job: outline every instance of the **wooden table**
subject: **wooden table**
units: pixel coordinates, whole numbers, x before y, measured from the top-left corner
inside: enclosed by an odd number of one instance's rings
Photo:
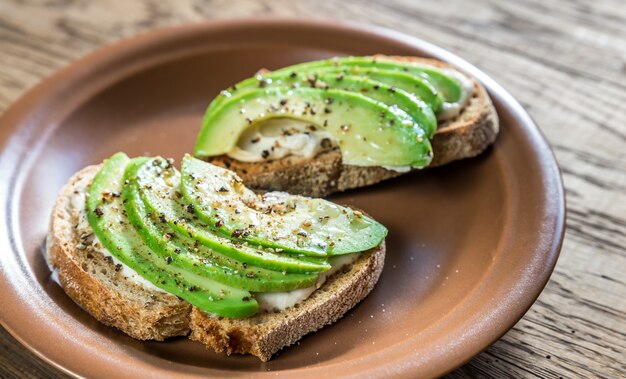
[[[626,377],[626,7],[622,0],[584,1],[580,0],[470,1],[349,1],[345,0],[321,1],[195,0],[87,1],[67,0],[37,1],[1,0],[0,5],[0,111],[4,110],[26,90],[71,61],[107,43],[158,27],[218,18],[280,16],[315,17],[362,22],[389,27],[433,42],[462,56],[489,74],[517,97],[536,120],[555,151],[562,170],[567,195],[568,213],[567,233],[559,262],[545,290],[524,318],[501,339],[464,366],[450,374],[450,378],[473,377]],[[0,377],[67,377],[30,353],[0,327]]]

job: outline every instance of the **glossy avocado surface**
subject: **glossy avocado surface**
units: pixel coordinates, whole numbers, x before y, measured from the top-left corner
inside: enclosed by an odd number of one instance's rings
[[[194,151],[196,156],[203,157],[219,155],[227,153],[235,147],[242,132],[252,124],[275,118],[287,118],[310,123],[333,135],[341,151],[344,164],[367,166],[373,165],[423,167],[430,163],[432,156],[432,148],[424,131],[405,111],[397,107],[388,107],[382,103],[355,92],[333,89],[274,87],[276,88],[263,88],[231,97],[213,112],[206,115]]]
[[[187,301],[203,310],[226,317],[245,317],[255,314],[258,310],[258,304],[248,291],[230,287],[171,266],[167,256],[154,251],[147,245],[131,224],[126,214],[122,192],[124,191],[124,173],[131,161],[124,153],[118,153],[106,161],[95,177],[88,191],[86,204],[87,218],[95,234],[107,250],[123,263],[156,286]]]
[[[234,238],[258,245],[292,253],[316,256],[339,255],[368,250],[379,245],[387,234],[387,229],[379,223],[357,211],[324,200],[291,195],[280,192],[270,192],[260,196],[247,189],[233,172],[188,156],[183,159],[182,168],[181,192],[187,202],[194,204],[195,215],[208,224],[219,225],[220,231]]]

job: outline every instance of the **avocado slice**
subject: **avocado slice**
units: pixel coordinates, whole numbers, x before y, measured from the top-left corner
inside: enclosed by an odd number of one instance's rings
[[[164,259],[155,255],[131,226],[123,211],[124,205],[120,195],[124,187],[123,175],[130,160],[124,153],[117,153],[107,160],[95,177],[87,193],[86,205],[87,217],[94,233],[108,251],[129,267],[156,286],[185,300],[204,311],[224,317],[248,317],[258,312],[258,304],[249,292],[219,283],[173,267]]]
[[[183,234],[176,234],[169,230],[160,228],[155,220],[160,219],[158,215],[151,214],[146,209],[145,205],[139,195],[139,188],[136,178],[138,168],[147,164],[142,161],[132,161],[126,170],[124,178],[127,183],[122,194],[128,218],[146,243],[156,254],[164,258],[170,266],[238,288],[256,292],[265,292],[288,291],[314,285],[317,280],[317,274],[290,274],[264,269],[231,259],[194,241]]]
[[[357,211],[337,205],[322,199],[315,199],[278,192],[271,192],[260,197],[244,186],[238,176],[233,172],[188,156],[183,159],[181,171],[181,190],[184,198],[192,206],[196,214],[202,221],[216,226],[218,230],[234,238],[258,245],[282,250],[293,253],[318,256],[347,254],[364,251],[378,246],[386,236],[387,230],[383,225]]]
[[[462,93],[461,84],[448,75],[445,74],[443,70],[416,62],[397,60],[381,57],[342,57],[297,64],[274,71],[278,73],[285,72],[310,72],[331,67],[335,69],[341,69],[348,66],[354,70],[350,72],[355,73],[354,69],[365,72],[369,69],[380,69],[404,72],[410,75],[420,77],[429,82],[441,95],[445,102],[453,103],[460,100]]]
[[[299,120],[314,124],[333,135],[339,146],[344,164],[364,166],[407,166],[422,168],[429,164],[432,158],[432,147],[424,132],[407,113],[395,106],[389,107],[360,94],[343,90],[308,88],[279,88],[263,88],[229,98],[217,111],[206,114],[194,151],[197,157],[207,157],[228,153],[234,148],[241,133],[253,123],[273,118],[287,118]]]
[[[259,87],[306,87],[327,89],[331,88],[359,93],[388,106],[396,106],[408,113],[426,133],[429,139],[433,136],[437,128],[437,120],[433,111],[441,106],[441,98],[429,84],[420,79],[402,72],[386,70],[369,69],[366,76],[350,75],[348,69],[334,70],[330,66],[328,70],[317,73],[300,72],[284,73],[286,72],[263,74],[243,81],[234,86],[236,90],[231,89],[224,91],[213,100],[206,111],[207,118],[213,112],[219,112],[218,110],[230,96],[256,91]]]
[[[195,240],[204,246],[192,246],[193,249],[205,250],[209,248],[215,250],[212,254],[214,259],[221,257],[220,264],[227,264],[234,268],[233,263],[222,263],[236,261],[240,275],[246,275],[245,269],[241,270],[242,261],[250,269],[256,266],[289,273],[306,273],[326,271],[331,267],[326,258],[317,258],[277,253],[233,241],[226,237],[220,235],[214,230],[213,225],[202,225],[194,220],[193,209],[184,204],[179,188],[180,182],[180,173],[172,166],[171,162],[163,158],[153,158],[137,168],[130,183],[136,187],[143,201],[160,228],[167,230],[180,237],[173,240],[173,242],[188,241],[187,245],[195,245]],[[307,282],[311,277],[318,278],[314,275],[310,275],[305,278]],[[246,288],[252,291],[265,291],[260,289]],[[278,280],[272,277],[267,280]],[[156,236],[163,236],[162,232]],[[281,281],[285,276],[281,274]],[[227,283],[236,286],[236,283]]]

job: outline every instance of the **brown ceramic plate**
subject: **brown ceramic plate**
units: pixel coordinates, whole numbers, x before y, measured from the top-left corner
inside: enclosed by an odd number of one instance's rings
[[[350,375],[422,377],[440,375],[464,363],[499,338],[520,319],[542,290],[557,260],[564,229],[564,197],[558,167],[549,148],[532,120],[516,101],[495,82],[463,60],[428,43],[387,30],[296,20],[245,20],[186,26],[153,32],[102,49],[73,64],[37,86],[14,105],[0,118],[0,243],[2,247],[0,281],[0,314],[3,326],[40,357],[68,373],[87,377],[106,376],[151,377],[157,375],[279,377],[297,375],[301,378]],[[250,356],[221,356],[205,350],[201,345],[179,338],[164,343],[136,341],[95,321],[77,305],[52,281],[42,255],[49,214],[58,191],[75,171],[121,150],[131,155],[158,154],[179,158],[191,150],[205,107],[218,91],[264,67],[275,68],[299,62],[340,55],[364,55],[373,53],[430,56],[447,61],[478,77],[489,90],[501,119],[501,133],[495,145],[480,157],[436,169],[418,172],[365,189],[334,196],[334,200],[352,204],[365,210],[389,227],[388,252],[385,269],[375,290],[336,324],[309,335],[265,364]]]

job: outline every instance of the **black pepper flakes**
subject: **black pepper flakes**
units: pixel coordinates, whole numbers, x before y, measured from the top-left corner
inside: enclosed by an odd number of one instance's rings
[[[287,104],[287,100],[285,99],[281,99],[279,103],[280,103],[281,106],[283,106]]]
[[[242,298],[242,301],[247,302],[249,302],[251,300],[250,297],[246,296]]]
[[[270,154],[268,150],[263,150],[261,154],[261,155],[263,159],[267,159],[268,158]]]
[[[219,220],[215,223],[215,227],[218,228],[224,225],[223,219],[222,221],[221,219]]]
[[[104,213],[100,207],[96,207],[94,210],[94,213],[99,217],[103,216]]]
[[[194,206],[193,204],[189,204],[188,206],[187,204],[186,211],[193,214],[194,212]]]
[[[232,232],[232,236],[235,238],[237,238],[241,236],[244,232],[244,230],[242,229],[236,229]]]
[[[226,193],[230,191],[225,187],[223,186],[219,188],[218,191],[218,192],[222,193]]]
[[[166,264],[171,264],[172,260],[173,260],[171,256],[167,256],[165,259]]]
[[[330,139],[328,138],[323,138],[320,142],[320,146],[325,149],[328,149],[332,147],[332,143]]]
[[[254,144],[254,143],[258,143],[260,141],[260,137],[258,136],[256,137],[253,138],[253,140],[252,138],[250,142]]]

